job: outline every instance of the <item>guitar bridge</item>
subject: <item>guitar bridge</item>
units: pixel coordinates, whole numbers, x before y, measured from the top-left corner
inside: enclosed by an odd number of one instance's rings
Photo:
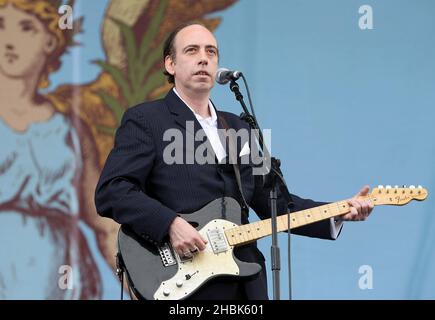
[[[175,260],[170,247],[166,242],[163,246],[158,247],[158,249],[162,262],[165,267],[168,267],[176,264],[176,258]]]
[[[228,248],[223,231],[220,229],[216,228],[216,229],[209,230],[207,233],[209,240],[211,246],[214,253],[216,254],[227,251],[229,249]]]

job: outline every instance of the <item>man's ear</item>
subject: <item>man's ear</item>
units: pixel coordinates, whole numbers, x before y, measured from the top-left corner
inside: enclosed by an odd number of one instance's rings
[[[51,34],[49,34],[46,40],[46,42],[44,46],[44,50],[48,55],[50,54],[56,49],[57,45],[57,40],[55,36]]]
[[[175,73],[174,66],[175,63],[170,54],[165,57],[165,68],[168,73],[172,75],[176,74]]]

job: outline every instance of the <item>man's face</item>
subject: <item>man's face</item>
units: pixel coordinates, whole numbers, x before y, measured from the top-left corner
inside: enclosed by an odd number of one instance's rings
[[[214,77],[218,67],[218,54],[217,43],[212,33],[200,25],[191,25],[179,31],[174,40],[175,54],[175,58],[170,57],[166,57],[165,62],[166,69],[170,74],[174,75],[175,81],[175,85],[177,89],[187,93],[203,93],[210,92],[214,84]]]

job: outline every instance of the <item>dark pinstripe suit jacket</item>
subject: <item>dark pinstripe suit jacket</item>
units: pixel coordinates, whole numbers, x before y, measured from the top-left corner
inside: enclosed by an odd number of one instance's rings
[[[183,103],[172,89],[164,99],[141,104],[127,110],[117,131],[113,150],[109,154],[97,187],[95,197],[96,208],[100,215],[111,218],[121,224],[129,224],[134,231],[145,239],[155,244],[161,243],[167,237],[169,226],[178,213],[194,212],[213,200],[227,195],[241,201],[232,166],[223,166],[215,163],[203,164],[166,164],[163,160],[164,149],[172,141],[164,141],[164,132],[169,129],[179,129],[185,139],[190,139],[201,127],[191,110]],[[206,299],[220,298],[225,299],[239,298],[258,299],[267,299],[267,290],[264,257],[254,243],[237,249],[235,253],[241,260],[260,263],[264,271],[254,278],[242,282],[226,281],[212,282],[200,290],[193,298]],[[268,218],[270,214],[268,199],[269,190],[257,185],[252,174],[252,165],[242,163],[240,167],[244,196],[251,208],[262,218]],[[293,233],[322,238],[330,239],[330,224],[328,220],[296,229]],[[324,204],[292,195],[291,211],[296,211]],[[218,116],[223,116],[230,127],[236,129],[249,128],[247,124],[231,113],[217,112]],[[288,206],[286,201],[281,198],[278,203],[278,213],[285,213]],[[202,142],[195,141],[193,148],[197,148]],[[186,142],[182,147],[189,152],[189,147]],[[193,125],[186,125],[187,120]],[[248,222],[245,216],[242,221]]]

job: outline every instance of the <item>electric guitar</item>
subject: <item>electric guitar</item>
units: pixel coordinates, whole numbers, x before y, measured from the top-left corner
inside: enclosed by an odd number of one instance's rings
[[[190,214],[179,215],[197,228],[202,236],[208,240],[205,250],[197,252],[188,258],[180,256],[173,250],[169,242],[159,246],[155,246],[137,235],[124,225],[119,229],[118,240],[119,252],[124,265],[129,283],[135,294],[139,297],[150,300],[175,300],[184,299],[190,296],[210,279],[221,276],[248,277],[256,274],[262,269],[258,263],[248,263],[238,260],[233,254],[233,250],[236,246],[243,245],[272,234],[271,218],[241,226],[241,208],[235,199],[227,197],[216,199],[198,211]],[[425,200],[428,194],[427,190],[421,187],[416,188],[412,186],[408,188],[386,187],[379,186],[373,189],[369,195],[363,198],[370,200],[375,205],[404,205],[413,200]],[[348,213],[350,209],[346,199],[344,200],[297,212],[290,213],[290,229],[295,228]],[[282,215],[277,217],[277,228],[279,232],[288,230],[288,215]],[[227,220],[221,219],[223,210]]]

